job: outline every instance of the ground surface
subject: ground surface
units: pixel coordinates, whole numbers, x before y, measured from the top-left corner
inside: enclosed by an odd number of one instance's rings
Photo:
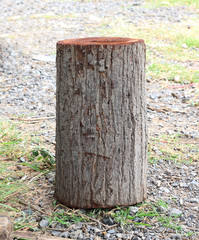
[[[155,56],[166,64],[179,64],[192,73],[199,70],[198,47],[191,49],[193,58],[187,59],[164,59],[162,47],[153,48],[152,38],[145,43],[150,54],[148,58],[147,87],[149,141],[148,174],[148,204],[136,207],[140,209],[149,208],[149,203],[156,207],[159,216],[167,216],[166,222],[175,214],[179,216],[169,225],[159,219],[148,218],[140,225],[131,224],[127,227],[115,226],[111,227],[111,222],[106,223],[106,218],[102,217],[97,224],[86,224],[77,223],[66,229],[63,224],[55,222],[49,226],[48,221],[54,209],[65,209],[60,206],[53,206],[54,201],[53,192],[54,172],[39,175],[25,166],[20,166],[20,162],[8,168],[15,173],[23,167],[25,181],[29,181],[30,193],[28,197],[21,195],[20,200],[22,204],[21,208],[29,217],[34,216],[36,230],[42,230],[46,225],[48,234],[60,236],[67,236],[74,239],[192,239],[198,239],[197,233],[199,228],[199,194],[198,190],[199,178],[198,156],[199,128],[198,89],[197,74],[193,76],[194,81],[188,78],[180,82],[182,68],[177,69],[172,77],[170,72],[165,71],[157,76],[157,72],[150,71],[151,62]],[[22,130],[42,137],[44,143],[54,155],[55,133],[55,91],[56,79],[55,58],[56,42],[63,39],[111,34],[111,35],[122,34],[122,30],[118,33],[114,33],[115,28],[123,29],[119,24],[121,19],[123,24],[135,27],[140,24],[156,28],[159,23],[160,29],[164,24],[171,29],[176,24],[188,22],[192,19],[198,19],[198,10],[183,6],[154,8],[144,8],[142,1],[127,2],[123,1],[92,2],[66,1],[13,1],[1,0],[0,29],[0,56],[1,106],[0,110],[1,118],[5,121],[12,118],[17,119],[40,118],[34,121],[23,121],[19,123]],[[13,220],[21,222],[21,217],[12,215]],[[188,43],[183,46],[185,52],[181,58],[187,54]],[[129,36],[130,27],[124,30],[124,35]],[[136,222],[141,224],[143,220],[137,216]],[[107,225],[99,224],[102,219]],[[193,27],[187,23],[186,29]],[[8,160],[4,157],[2,163]],[[139,209],[134,209],[134,215]],[[176,54],[181,56],[181,51]],[[23,230],[30,229],[26,226]],[[150,223],[152,227],[145,225]],[[169,40],[165,37],[165,42]]]

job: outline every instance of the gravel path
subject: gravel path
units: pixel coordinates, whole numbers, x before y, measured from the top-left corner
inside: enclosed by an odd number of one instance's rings
[[[51,119],[39,122],[35,126],[42,131],[41,135],[51,144],[55,142],[55,104],[55,50],[56,42],[63,39],[90,36],[100,24],[103,19],[122,17],[128,22],[146,21],[155,22],[160,21],[170,24],[181,21],[196,13],[183,7],[154,9],[144,9],[141,1],[137,0],[132,2],[122,1],[101,1],[94,3],[90,2],[45,0],[45,1],[33,0],[28,1],[22,0],[1,0],[0,25],[1,30],[0,37],[0,80],[1,84],[0,113],[2,118],[20,117],[24,118],[33,117],[31,118],[51,117]],[[185,233],[199,231],[199,212],[198,208],[199,202],[198,188],[199,180],[199,169],[196,161],[192,163],[173,164],[170,160],[166,161],[162,158],[160,150],[155,148],[151,150],[156,153],[161,160],[157,163],[149,164],[148,175],[148,199],[154,201],[162,199],[168,203],[169,209],[160,209],[160,211],[167,211],[170,216],[174,213],[181,214],[180,223]],[[170,86],[165,82],[153,82],[148,78],[148,118],[150,139],[159,138],[164,134],[169,136],[178,133],[182,134],[182,141],[197,143],[199,138],[198,124],[199,120],[198,108],[190,104],[188,100],[192,98],[197,92],[197,85],[182,86],[178,85]],[[60,226],[54,226],[55,230],[50,234],[77,239],[155,239],[198,239],[194,236],[184,237],[170,228],[164,229],[157,221],[152,229],[145,226],[123,228],[119,227],[111,229],[104,234],[99,226],[95,227],[86,224],[86,233],[81,223],[76,225],[68,232],[59,231]],[[54,176],[50,176],[49,184],[53,185]],[[45,221],[40,221],[40,227],[47,226]],[[198,152],[198,148],[192,151]]]

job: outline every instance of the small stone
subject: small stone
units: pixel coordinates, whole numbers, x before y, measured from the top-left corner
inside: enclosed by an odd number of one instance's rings
[[[141,238],[137,236],[134,236],[130,239],[133,240],[139,240]]]
[[[75,224],[75,228],[77,229],[81,229],[83,224],[82,222],[78,222],[76,223]],[[64,212],[65,212],[65,211],[64,210]]]
[[[174,182],[171,184],[173,187],[177,187],[179,184],[176,182]]]
[[[23,211],[26,215],[30,215],[29,216],[33,214],[31,209],[26,209],[28,210],[23,210]]]
[[[26,162],[26,160],[22,157],[20,157],[20,162]]]
[[[44,207],[45,204],[42,202],[41,201],[38,205],[40,206],[38,207]]]
[[[68,232],[64,232],[60,234],[60,237],[64,238],[68,238],[69,233]]]
[[[194,180],[193,181],[189,183],[189,185],[193,185],[198,186],[198,182]]]
[[[181,239],[181,236],[177,234],[172,234],[171,239],[177,239],[175,240]]]
[[[171,95],[176,98],[178,99],[179,97],[177,93],[173,92],[172,91]]]
[[[166,193],[170,193],[170,190],[168,188],[164,187],[160,187],[160,190],[166,192]]]
[[[77,239],[80,234],[82,234],[82,231],[80,230],[79,230],[69,233],[69,237],[73,239]]]
[[[43,219],[39,224],[39,226],[43,228],[43,227],[47,227],[49,224],[49,220],[45,219]]]
[[[186,200],[189,202],[192,203],[199,203],[199,199],[197,198],[191,198]]]
[[[124,234],[120,233],[118,233],[116,234],[117,238],[123,238],[124,236]]]
[[[95,227],[93,227],[92,230],[96,233],[101,231],[99,228]]]
[[[176,208],[171,208],[170,210],[170,214],[169,212],[170,216],[177,215],[181,215],[182,213],[182,211]]]
[[[54,64],[55,60],[55,57],[56,59],[55,55],[45,56],[47,55],[38,54],[40,55],[35,55],[31,58],[34,60],[48,62],[53,62]]]
[[[104,236],[105,239],[109,239],[110,235],[110,233],[106,233]]]
[[[177,74],[174,78],[175,81],[179,81],[180,80],[180,76],[178,75]]]
[[[139,208],[138,207],[130,206],[129,209],[130,214],[136,214],[139,210]]]
[[[164,213],[168,212],[168,209],[162,206],[158,206],[157,209],[158,212]]]
[[[55,181],[53,180],[55,179],[52,178],[48,179],[49,184],[50,183],[53,183]]]
[[[113,234],[115,234],[115,230],[114,229],[110,229],[109,231],[108,229],[108,233]]]
[[[158,179],[156,183],[159,188],[161,185],[161,181],[159,180]]]
[[[113,219],[109,216],[105,216],[102,220],[102,224],[103,223],[107,225],[114,225],[114,223]]]
[[[180,188],[181,187],[185,188],[189,186],[185,183],[183,182],[181,182],[180,184]]]
[[[134,220],[136,222],[142,222],[142,219],[138,217],[135,217]]]
[[[161,95],[158,93],[153,93],[150,95],[150,99],[155,100],[159,99],[160,97],[161,99]]]
[[[180,199],[179,202],[180,200],[180,205],[183,205],[184,203],[184,201],[181,197]]]
[[[186,43],[184,43],[183,45],[182,43],[182,48],[183,48],[187,49],[188,47]]]
[[[56,236],[56,237],[60,236],[62,232],[58,231],[52,231],[51,234],[52,236]]]
[[[83,235],[83,234],[80,233],[78,236],[77,240],[84,240],[85,239]]]
[[[50,178],[55,179],[55,173],[53,172],[49,172],[51,173],[46,174],[46,178],[48,179],[52,179]]]

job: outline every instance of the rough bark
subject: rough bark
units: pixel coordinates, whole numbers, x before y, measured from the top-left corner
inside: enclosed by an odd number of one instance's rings
[[[56,176],[55,195],[58,200],[64,204],[71,207],[86,208],[105,208],[117,206],[128,206],[143,201],[146,197],[146,162],[147,140],[146,113],[145,88],[145,45],[143,40],[137,40],[122,38],[89,38],[87,39],[77,39],[61,41],[57,43],[57,108],[56,137]]]

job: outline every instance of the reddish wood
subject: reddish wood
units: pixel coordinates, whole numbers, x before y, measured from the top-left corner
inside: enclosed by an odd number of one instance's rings
[[[117,37],[93,37],[89,38],[85,38],[69,39],[61,41],[58,41],[58,45],[77,45],[81,46],[94,45],[114,45],[112,46],[119,45],[127,45],[136,43],[140,42],[144,43],[145,42],[141,39],[122,38]]]

